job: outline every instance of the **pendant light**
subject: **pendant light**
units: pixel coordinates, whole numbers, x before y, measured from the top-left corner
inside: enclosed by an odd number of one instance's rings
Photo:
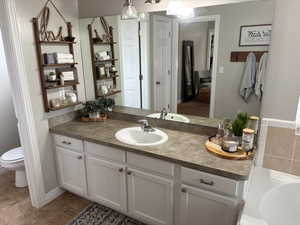
[[[180,18],[187,18],[194,17],[194,9],[190,7],[185,6],[183,0],[170,0],[170,1],[167,7],[167,15],[172,15],[176,16]]]
[[[161,2],[161,0],[146,0],[145,3],[148,4],[153,4],[151,5],[156,4],[157,4]]]
[[[123,6],[122,13],[121,17],[123,20],[136,19],[138,18],[138,14],[134,6],[133,5],[133,0],[125,0],[125,2]]]

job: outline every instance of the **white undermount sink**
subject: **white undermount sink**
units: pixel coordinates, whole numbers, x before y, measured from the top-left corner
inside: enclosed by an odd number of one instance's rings
[[[174,113],[168,113],[165,118],[167,120],[169,120],[179,122],[189,123],[191,121],[188,118],[182,115]],[[155,113],[147,115],[147,117],[151,118],[155,118],[159,119],[160,117],[160,113]]]
[[[289,184],[285,184],[272,189],[264,196],[261,202],[260,207],[260,213],[262,217],[267,223],[269,225],[300,225],[300,197],[299,193],[300,187],[300,183],[291,183]]]
[[[153,129],[156,131],[150,132],[146,132],[140,127],[132,127],[128,128],[125,128],[118,131],[115,135],[115,136],[119,141],[124,143],[126,144],[138,146],[151,146],[158,145],[162,144],[168,140],[168,135],[162,131],[161,131],[157,129]]]

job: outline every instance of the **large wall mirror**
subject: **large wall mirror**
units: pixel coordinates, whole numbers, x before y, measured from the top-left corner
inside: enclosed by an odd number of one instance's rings
[[[266,0],[196,8],[194,18],[182,19],[172,16],[167,16],[165,11],[161,11],[141,14],[139,19],[122,20],[120,15],[88,18],[80,18],[80,34],[87,100],[92,100],[99,97],[108,96],[114,98],[117,106],[121,109],[127,109],[131,113],[145,112],[145,115],[160,118],[162,109],[168,113],[169,119],[187,123],[196,118],[213,118],[217,119],[232,118],[240,111],[249,113],[251,115],[259,115],[263,89],[260,94],[255,92],[243,94],[241,90],[250,86],[263,85],[263,81],[249,72],[249,53],[254,51],[256,58],[255,71],[259,66],[260,60],[263,53],[268,52],[268,44],[273,16],[274,1]],[[267,36],[259,38],[261,34]],[[237,52],[234,59],[233,52]]]

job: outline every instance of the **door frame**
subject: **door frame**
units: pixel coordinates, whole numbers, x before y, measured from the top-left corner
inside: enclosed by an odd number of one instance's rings
[[[39,152],[39,148],[37,134],[37,130],[35,124],[33,109],[33,105],[31,99],[29,85],[24,58],[22,43],[17,19],[17,14],[15,0],[0,0],[0,27],[3,32],[2,33],[5,54],[7,61],[7,65],[12,91],[13,100],[16,116],[18,120],[18,128],[21,141],[24,152],[24,156],[25,166],[31,202],[34,207],[39,208],[55,198],[57,196],[50,197],[45,192],[44,186],[41,160]]]
[[[179,19],[177,20],[179,24],[184,23],[205,22],[211,22],[211,21],[215,22],[215,26],[214,31],[215,29],[214,49],[214,58],[212,72],[211,76],[212,76],[211,88],[210,107],[209,118],[214,118],[215,110],[215,95],[216,89],[217,71],[218,59],[219,43],[220,23],[221,16],[219,15],[210,15],[206,16],[201,16],[188,19]],[[179,33],[180,32],[178,32],[173,34],[173,35],[178,37]],[[176,59],[176,55],[174,53],[172,57]],[[178,49],[179,44],[178,40],[176,43]],[[176,96],[177,94],[177,89],[178,87],[176,85]],[[178,62],[178,52],[177,55],[177,60],[174,60]],[[177,68],[177,77],[179,72]],[[172,48],[175,48],[174,44]]]

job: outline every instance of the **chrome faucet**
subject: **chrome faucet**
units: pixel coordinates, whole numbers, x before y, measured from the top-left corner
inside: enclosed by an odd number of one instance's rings
[[[140,120],[137,122],[142,123],[141,129],[142,128],[144,132],[153,132],[156,130],[150,126],[148,120],[143,119],[145,120]]]
[[[168,113],[166,109],[167,108],[163,108],[160,113],[160,119],[165,120],[167,115],[168,115]]]

